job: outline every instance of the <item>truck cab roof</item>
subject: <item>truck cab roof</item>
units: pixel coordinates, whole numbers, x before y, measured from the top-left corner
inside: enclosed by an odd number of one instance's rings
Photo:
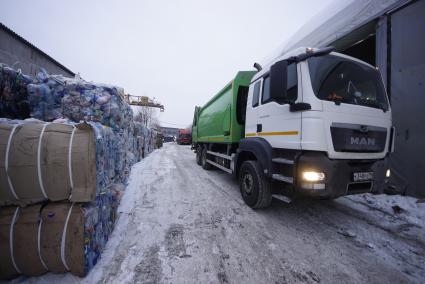
[[[277,58],[273,61],[264,66],[262,70],[256,73],[252,79],[252,81],[254,81],[263,76],[269,72],[271,66],[276,62],[287,59],[289,58],[298,56],[307,52],[316,52],[320,50],[319,48],[299,47],[288,52]],[[342,57],[368,66],[372,68],[377,68],[376,67],[369,64],[356,58],[340,53],[331,51],[333,52],[328,53],[330,54]]]

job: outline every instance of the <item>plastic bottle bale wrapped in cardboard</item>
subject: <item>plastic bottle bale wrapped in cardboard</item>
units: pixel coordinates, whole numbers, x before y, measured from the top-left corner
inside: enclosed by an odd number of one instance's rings
[[[21,274],[29,276],[36,276],[44,274],[47,270],[45,265],[39,254],[40,249],[39,244],[39,231],[41,224],[40,214],[42,206],[40,204],[23,208],[17,207],[6,207],[1,209],[0,216],[0,259],[3,259],[0,263],[0,279],[11,279]]]
[[[96,172],[96,146],[92,126],[82,123],[73,125],[60,123],[46,123],[38,121],[23,121],[11,123],[1,119],[0,124],[0,205],[18,204],[22,205],[34,203],[44,200],[58,201],[67,200],[78,202],[86,202],[94,200],[97,193]]]
[[[47,205],[42,212],[42,218],[43,224],[41,228],[41,256],[46,262],[49,271],[60,273],[68,271],[80,277],[85,276],[96,264],[99,260],[115,224],[117,206],[120,196],[119,187],[111,186],[109,191],[105,194],[98,196],[95,203],[88,204],[52,203]]]
[[[19,275],[19,271],[15,266],[12,259],[13,253],[13,230],[11,229],[11,225],[16,217],[17,212],[16,211],[17,207],[8,207],[4,208],[1,208],[0,215],[0,270],[0,279],[11,279]],[[12,239],[11,236],[11,230],[12,232]]]
[[[28,206],[24,208],[11,206],[1,208],[0,213],[0,270],[0,279],[11,279],[20,275],[37,276],[49,271],[59,273],[70,272],[81,277],[85,276],[96,264],[100,258],[115,224],[117,208],[121,194],[122,185],[111,185],[105,193],[97,197],[95,202],[87,203],[50,203],[43,207],[39,204]]]
[[[90,271],[99,260],[113,229],[117,214],[117,208],[121,195],[122,185],[116,184],[110,186],[104,194],[97,196],[95,202],[87,203],[50,203],[45,206],[39,204],[28,206],[24,208],[16,207],[3,207],[0,211],[0,270],[0,279],[11,279],[19,275],[37,276],[49,271],[57,273],[63,273],[68,271],[78,276],[83,277]]]

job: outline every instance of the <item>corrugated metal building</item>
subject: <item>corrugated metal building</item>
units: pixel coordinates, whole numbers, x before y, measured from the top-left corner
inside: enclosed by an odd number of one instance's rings
[[[73,77],[76,75],[72,71],[26,40],[1,23],[0,24],[0,63],[4,63],[16,69],[20,69],[24,74],[33,76],[37,74],[42,68],[51,74],[61,74],[67,77]]]
[[[292,39],[278,49],[271,59],[280,55],[295,47],[308,46],[316,47],[335,46],[338,51],[360,59],[378,67],[382,74],[391,101],[393,116],[393,124],[396,128],[395,151],[390,157],[390,162],[392,171],[391,184],[398,192],[421,197],[425,197],[425,108],[425,44],[424,30],[425,26],[425,0],[412,1],[404,0],[346,0],[336,2],[319,14],[296,33]]]

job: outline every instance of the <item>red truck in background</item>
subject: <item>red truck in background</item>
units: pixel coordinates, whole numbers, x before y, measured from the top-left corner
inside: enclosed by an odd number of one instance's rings
[[[185,144],[186,145],[190,145],[192,141],[191,132],[191,130],[185,129],[180,129],[179,132],[179,134],[177,138],[177,144],[181,145]]]

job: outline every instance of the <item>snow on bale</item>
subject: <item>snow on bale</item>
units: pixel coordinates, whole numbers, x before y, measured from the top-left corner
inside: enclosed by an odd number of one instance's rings
[[[116,216],[117,207],[123,185],[114,185],[109,187],[106,193],[97,197],[95,202],[89,203],[50,203],[44,206],[39,204],[26,207],[4,207],[0,212],[0,259],[0,279],[11,279],[19,275],[37,276],[47,272],[63,273],[68,271],[78,276],[83,277],[92,269],[99,259],[109,237],[112,232]]]
[[[53,201],[68,200],[72,202],[90,202],[95,200],[96,196],[101,195],[106,187],[115,182],[123,182],[126,180],[117,174],[116,163],[121,163],[125,158],[119,150],[116,137],[111,128],[103,126],[98,123],[47,123],[36,120],[13,121],[0,118],[0,205],[24,205],[47,200]]]
[[[23,119],[29,117],[30,111],[28,98],[27,87],[32,81],[30,77],[22,74],[18,71],[11,68],[6,65],[0,63],[0,117],[13,118]]]

